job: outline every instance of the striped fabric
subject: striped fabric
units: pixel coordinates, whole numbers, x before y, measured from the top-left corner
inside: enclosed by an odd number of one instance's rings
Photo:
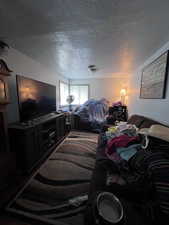
[[[169,215],[169,160],[164,153],[154,153],[149,157],[148,162],[148,172],[151,173],[151,176],[153,180],[153,183],[155,187],[157,195],[157,199],[162,212],[163,212]]]
[[[147,148],[147,149],[139,151],[131,160],[130,163],[131,168],[136,172],[134,178],[131,179],[138,179],[143,176],[149,177],[151,180],[156,191],[156,195],[158,204],[162,212],[168,215],[169,217],[169,142],[164,141],[157,138],[151,137],[149,137],[149,144]]]
[[[169,217],[169,142],[156,138],[152,137],[149,137],[149,145],[147,149],[148,152],[149,150],[153,152],[151,156],[148,160],[148,171],[152,174],[153,182],[155,186],[157,194],[157,198],[162,212],[167,214]]]

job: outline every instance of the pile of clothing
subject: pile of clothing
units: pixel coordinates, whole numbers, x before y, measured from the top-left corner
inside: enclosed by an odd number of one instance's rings
[[[101,167],[107,170],[107,174],[106,185],[110,187],[112,192],[117,194],[118,193],[126,198],[137,200],[144,202],[145,209],[151,213],[154,218],[158,217],[161,222],[160,224],[167,224],[166,222],[169,218],[169,152],[169,128],[161,125],[153,125],[149,128],[138,130],[135,126],[123,123],[118,126],[114,126],[109,128],[104,137],[106,145],[105,146],[105,153],[108,159],[99,161]]]
[[[109,103],[105,98],[103,98],[99,100],[91,99],[87,101],[75,111],[75,114],[77,114],[82,122],[86,122],[86,123],[90,122],[92,129],[92,130],[96,131],[100,131],[102,125],[106,123],[106,118],[108,113]]]
[[[123,159],[128,161],[137,151],[141,149],[140,138],[137,133],[137,129],[138,130],[136,126],[131,124],[127,124],[126,122],[120,122],[117,126],[113,126],[107,129],[109,130],[105,133],[107,141],[107,146],[105,150],[105,152],[108,158],[112,160],[119,161],[120,161]]]

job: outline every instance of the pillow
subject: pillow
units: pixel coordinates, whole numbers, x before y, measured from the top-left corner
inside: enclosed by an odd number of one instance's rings
[[[153,125],[149,128],[144,128],[140,129],[138,133],[147,135],[148,136],[154,137],[160,139],[164,141],[169,142],[169,127],[164,126],[162,125],[156,124],[154,125]]]
[[[129,119],[127,123],[130,124],[135,124],[136,127],[140,128],[141,125],[144,121],[144,117],[137,115],[132,115]]]

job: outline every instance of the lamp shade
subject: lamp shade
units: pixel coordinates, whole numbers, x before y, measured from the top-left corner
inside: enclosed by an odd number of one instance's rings
[[[126,89],[121,89],[120,92],[120,96],[126,96],[126,92],[127,94]]]
[[[122,105],[125,105],[126,101],[125,103],[126,97],[127,92],[126,89],[121,89],[120,92],[120,97]]]

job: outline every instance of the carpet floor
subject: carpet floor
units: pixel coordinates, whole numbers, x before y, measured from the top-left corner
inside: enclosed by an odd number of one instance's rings
[[[41,167],[36,175],[29,181],[25,187],[10,203],[7,207],[7,211],[33,219],[44,222],[47,224],[68,224],[72,225],[76,224],[83,225],[83,214],[88,196],[89,187],[93,169],[94,169],[98,134],[96,134],[85,132],[72,131],[61,145],[53,152],[49,158]]]

